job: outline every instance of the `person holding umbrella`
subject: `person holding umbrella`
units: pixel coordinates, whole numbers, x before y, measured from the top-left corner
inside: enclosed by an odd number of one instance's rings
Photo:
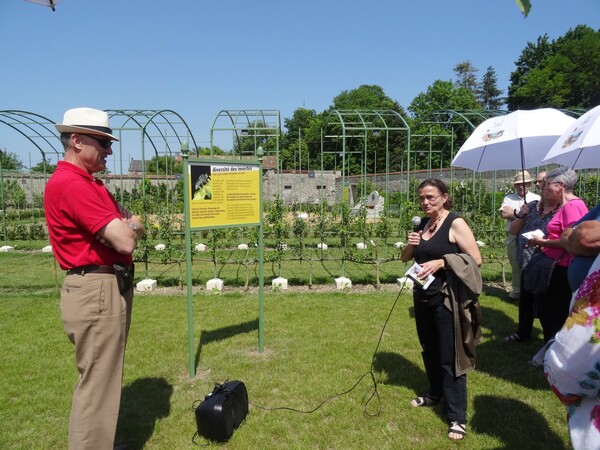
[[[518,300],[520,295],[521,283],[521,266],[519,263],[517,247],[517,235],[510,232],[510,226],[513,221],[524,217],[521,213],[521,208],[529,203],[533,201],[540,200],[540,196],[529,191],[533,180],[527,170],[523,170],[516,173],[513,179],[513,183],[515,191],[505,196],[503,202],[499,211],[502,218],[506,220],[506,226],[507,236],[505,244],[508,258],[510,263],[512,274],[512,288],[509,294],[509,298],[513,300]]]

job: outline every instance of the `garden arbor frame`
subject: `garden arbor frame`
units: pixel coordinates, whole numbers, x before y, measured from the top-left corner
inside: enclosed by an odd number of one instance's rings
[[[42,157],[43,165],[44,180],[47,180],[46,164],[48,154],[54,154],[58,160],[63,151],[60,141],[57,136],[53,121],[46,117],[29,111],[17,110],[0,110],[0,124],[4,124],[21,135],[31,143],[40,153]],[[7,246],[6,211],[4,188],[4,178],[1,157],[0,159],[0,207],[2,211],[3,224],[1,232],[4,242]]]
[[[145,147],[148,142],[158,158],[161,149],[170,156],[178,153],[183,143],[191,143],[193,151],[197,153],[198,149],[195,139],[187,123],[178,113],[172,110],[126,109],[110,109],[106,111],[109,116],[113,133],[120,139],[118,145],[113,145],[113,151],[117,146],[119,153],[119,170],[121,174],[126,172],[123,167],[123,135],[129,132],[140,133],[140,144],[142,163],[141,182],[142,200],[146,206],[145,190],[146,172]],[[40,151],[44,162],[44,173],[48,154],[54,153],[58,160],[64,151],[60,140],[60,136],[54,126],[55,122],[43,116],[32,112],[16,110],[5,110],[0,112],[0,123],[6,125],[21,134],[36,148]],[[2,169],[0,164],[0,198],[2,209],[5,215],[3,188]],[[143,217],[146,221],[146,209],[144,205]],[[123,187],[121,176],[121,193]],[[4,234],[6,240],[6,233],[4,224]],[[147,275],[147,260],[146,265],[146,277]]]
[[[410,152],[411,131],[408,124],[401,114],[393,110],[334,110],[329,112],[325,125],[321,130],[321,171],[323,171],[323,153],[330,153],[341,154],[342,162],[342,199],[346,200],[346,161],[347,154],[353,153],[362,154],[361,170],[362,190],[360,194],[363,198],[367,196],[366,189],[367,158],[370,149],[374,151],[375,164],[377,157],[377,149],[369,146],[369,138],[378,137],[383,131],[385,135],[385,159],[386,163],[385,176],[385,200],[389,202],[390,145],[390,136],[391,132],[406,133],[406,139],[407,151]],[[332,150],[325,150],[325,139],[338,139],[342,138],[342,149],[340,153],[337,149]],[[356,138],[364,141],[362,150],[352,152],[348,150],[348,141]],[[407,169],[410,170],[410,163]]]
[[[221,110],[216,116],[210,129],[210,144],[211,156],[214,156],[214,133],[218,131],[231,132],[233,150],[237,150],[240,159],[249,158],[255,159],[266,158],[274,153],[276,159],[277,175],[277,193],[281,198],[281,178],[282,164],[280,156],[281,118],[279,110]],[[244,143],[245,139],[252,139],[252,150],[245,149]],[[259,155],[259,147],[264,154]],[[271,140],[275,140],[274,147]]]

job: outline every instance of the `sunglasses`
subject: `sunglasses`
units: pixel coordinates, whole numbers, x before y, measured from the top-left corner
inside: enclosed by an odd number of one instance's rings
[[[108,139],[104,139],[91,135],[83,135],[90,138],[91,138],[99,143],[99,144],[103,149],[107,149],[111,147],[113,142],[112,140]]]

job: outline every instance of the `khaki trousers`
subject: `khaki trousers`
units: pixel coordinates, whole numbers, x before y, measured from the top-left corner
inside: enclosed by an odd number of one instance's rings
[[[512,276],[512,288],[510,293],[514,296],[520,296],[521,280],[521,270],[518,259],[517,248],[517,236],[507,233],[506,246],[507,254],[511,268]]]
[[[68,275],[63,284],[61,294],[61,311],[65,332],[75,347],[75,358],[79,377],[74,390],[69,427],[69,450],[92,449],[96,450],[113,449],[120,402],[125,348],[131,317],[133,289],[123,297],[119,292],[115,274],[86,273],[85,275]]]

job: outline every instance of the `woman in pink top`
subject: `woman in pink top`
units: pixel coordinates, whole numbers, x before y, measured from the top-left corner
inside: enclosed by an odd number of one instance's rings
[[[537,298],[538,312],[544,335],[544,341],[548,342],[562,327],[568,316],[571,297],[572,293],[568,283],[567,268],[572,256],[561,246],[560,237],[564,229],[576,222],[587,213],[588,209],[583,201],[573,194],[573,190],[578,179],[578,175],[574,170],[564,167],[560,167],[547,174],[544,191],[544,202],[548,205],[555,204],[556,213],[546,227],[546,236],[542,238],[533,238],[528,242],[528,246],[537,246],[550,258],[558,261],[552,273],[548,291]]]

